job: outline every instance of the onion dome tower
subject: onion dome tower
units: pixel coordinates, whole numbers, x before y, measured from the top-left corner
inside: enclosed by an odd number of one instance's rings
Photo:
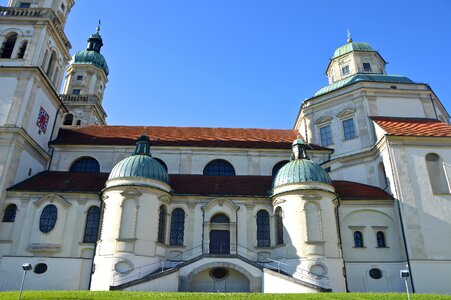
[[[77,52],[73,57],[66,71],[66,79],[63,91],[62,99],[70,111],[65,117],[63,125],[83,125],[92,124],[105,125],[106,114],[102,106],[104,93],[108,79],[109,69],[105,58],[101,53],[103,42],[100,32],[100,21],[98,26],[96,32],[89,37],[87,48]]]
[[[151,264],[159,261],[158,254],[162,254],[165,232],[161,241],[159,224],[160,212],[166,212],[166,206],[169,202],[171,189],[168,174],[158,161],[151,157],[150,146],[150,139],[144,134],[137,139],[135,150],[133,154],[117,163],[113,168],[106,183],[106,187],[102,192],[102,198],[104,207],[103,216],[103,222],[94,262],[96,266],[96,270],[92,278],[91,290],[108,290],[109,286],[120,281],[123,276],[132,276],[135,267]],[[155,264],[156,269],[160,264]]]
[[[294,268],[298,267],[311,272],[317,275],[318,284],[327,284],[327,275],[332,273],[336,276],[343,266],[341,255],[339,249],[335,207],[337,197],[329,175],[317,164],[310,160],[306,152],[306,145],[302,139],[296,139],[292,145],[293,152],[292,160],[280,169],[273,180],[272,196],[275,218],[276,231],[275,242],[279,256],[286,256],[287,264]],[[333,283],[332,289],[338,290],[344,287],[344,278]]]

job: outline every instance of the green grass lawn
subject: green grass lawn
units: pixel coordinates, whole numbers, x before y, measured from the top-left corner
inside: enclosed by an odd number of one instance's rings
[[[23,291],[21,299],[32,299],[36,300],[55,299],[103,299],[107,300],[138,299],[201,299],[247,299],[251,300],[264,299],[282,299],[286,300],[297,299],[306,300],[329,299],[358,300],[356,299],[369,300],[380,300],[403,299],[407,299],[406,294],[386,293],[332,293],[310,294],[272,294],[230,293],[226,294],[222,293],[169,293],[147,292],[123,292],[121,291],[107,292],[72,291]],[[421,300],[451,299],[451,295],[414,294],[410,296],[412,300]],[[0,292],[0,299],[17,299],[20,292]]]

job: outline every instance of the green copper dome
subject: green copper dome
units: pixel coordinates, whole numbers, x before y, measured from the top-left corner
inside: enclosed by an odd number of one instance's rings
[[[109,73],[109,69],[106,61],[104,57],[100,52],[101,47],[103,46],[103,42],[101,37],[99,33],[100,29],[101,28],[97,27],[97,31],[94,35],[93,33],[88,40],[88,45],[86,50],[82,50],[77,52],[72,59],[71,64],[86,64],[93,65],[103,70],[107,77]]]
[[[141,177],[155,180],[169,184],[169,177],[167,172],[163,166],[158,161],[151,157],[150,152],[150,141],[146,134],[137,139],[136,149],[133,155],[124,159],[115,165],[109,176],[109,180],[117,178],[132,177]]]
[[[88,50],[81,50],[76,53],[73,57],[71,64],[88,64],[93,65],[103,70],[104,72],[107,77],[109,73],[109,69],[105,59],[103,55],[97,52]]]
[[[294,159],[289,162],[282,167],[278,172],[275,177],[273,181],[273,188],[286,184],[294,183],[313,182],[317,182],[322,183],[331,184],[331,180],[327,172],[323,169],[317,164],[310,160],[305,151],[305,144],[302,140],[298,139],[293,142],[293,149]]]
[[[372,48],[372,46],[367,43],[363,42],[353,42],[351,41],[346,44],[336,49],[332,58],[333,59],[353,51],[364,51],[375,52],[377,51]]]

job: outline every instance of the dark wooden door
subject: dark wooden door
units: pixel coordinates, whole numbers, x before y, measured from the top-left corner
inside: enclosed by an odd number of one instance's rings
[[[210,254],[230,254],[230,231],[226,230],[211,230],[210,233]]]

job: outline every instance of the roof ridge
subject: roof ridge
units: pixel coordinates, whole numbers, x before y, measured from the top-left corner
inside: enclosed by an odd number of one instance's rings
[[[104,128],[117,128],[121,127],[134,128],[168,128],[189,129],[215,129],[238,130],[254,130],[277,131],[297,131],[294,129],[270,128],[245,127],[210,127],[204,126],[206,127],[200,126],[177,126],[155,125],[79,125],[75,126],[66,126],[61,129],[71,129],[88,128],[92,127],[99,128],[99,127]]]

